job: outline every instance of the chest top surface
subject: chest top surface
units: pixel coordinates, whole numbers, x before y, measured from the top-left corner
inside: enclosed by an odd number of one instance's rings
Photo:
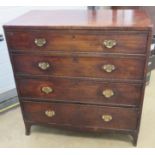
[[[29,27],[34,28],[32,27],[49,28],[55,28],[59,29],[59,28],[63,29],[68,28],[72,29],[81,28],[90,28],[88,29],[97,28],[104,28],[108,29],[113,28],[128,28],[143,29],[147,29],[152,27],[152,24],[149,17],[148,16],[144,11],[140,10],[114,10],[109,9],[105,10],[94,10],[96,11],[90,10],[46,10],[38,11],[40,10],[31,11],[4,25],[4,27],[15,27],[13,28],[20,27]]]

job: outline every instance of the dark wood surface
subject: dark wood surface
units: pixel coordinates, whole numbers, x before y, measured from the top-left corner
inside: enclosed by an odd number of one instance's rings
[[[72,101],[76,102],[93,104],[100,104],[115,105],[138,106],[141,95],[142,85],[140,84],[136,84],[114,83],[108,83],[100,81],[95,80],[91,80],[85,79],[87,80],[81,80],[61,78],[50,78],[47,80],[46,78],[32,79],[26,79],[22,77],[23,78],[15,78],[17,79],[17,83],[19,90],[20,96],[26,98],[34,98],[39,100],[43,99],[48,101],[53,100],[72,102]],[[111,98],[107,98],[102,95],[102,92],[107,89],[109,89],[113,90],[114,94]],[[41,91],[42,87],[47,87],[47,86],[52,88],[53,89],[53,93],[46,94]],[[134,92],[133,94],[130,92]]]
[[[108,55],[92,56],[75,54],[71,55],[53,55],[51,56],[47,54],[48,55],[43,55],[33,54],[29,55],[21,54],[12,54],[13,58],[14,68],[17,75],[37,75],[48,76],[69,77],[75,77],[95,78],[114,79],[119,81],[120,79],[125,80],[144,80],[143,78],[144,70],[143,72],[145,58],[136,56],[135,57],[123,56],[106,56]],[[116,69],[111,72],[106,72],[106,70],[104,70],[104,65],[108,65],[109,64],[114,65]],[[47,70],[43,70],[37,66],[41,62],[45,62],[49,64],[50,66]],[[27,63],[22,63],[24,62],[29,62]],[[126,66],[128,67],[123,67]]]
[[[108,32],[104,31],[82,31],[82,35],[81,33],[80,35],[81,31],[76,31],[72,32],[57,30],[59,31],[52,31],[54,30],[48,31],[41,30],[35,31],[30,31],[20,30],[22,31],[12,32],[8,32],[7,35],[8,40],[10,48],[10,49],[15,50],[21,50],[26,52],[30,52],[47,51],[59,51],[86,52],[100,52],[127,53],[132,53],[143,54],[147,51],[145,51],[147,39],[147,36],[145,31],[140,32],[126,31],[112,31]],[[113,40],[117,40],[117,44],[114,48],[110,49],[106,48],[103,43],[105,39],[106,40],[111,39],[112,38]],[[34,42],[36,38],[43,38],[46,40],[46,44],[40,48],[40,47],[36,46]]]
[[[115,9],[134,9],[145,10],[146,14],[147,13],[151,20],[153,25],[153,35],[155,35],[155,15],[154,17],[155,11],[155,6],[113,6],[110,8]]]
[[[75,29],[84,28],[94,28],[92,29],[101,28],[107,29],[112,28],[128,28],[128,27],[132,29],[136,28],[141,29],[147,29],[153,26],[148,16],[144,11],[138,10],[113,10],[109,9],[110,10],[65,10],[45,11],[32,11],[23,15],[16,19],[12,21],[5,24],[5,27],[10,27],[14,28],[21,27],[19,28],[26,27],[31,29],[34,27],[39,27],[41,28],[46,27],[59,29],[68,29],[77,28]]]
[[[68,104],[52,103],[48,103],[40,102],[42,103],[32,102],[23,102],[24,109],[25,113],[25,116],[28,121],[40,123],[57,124],[65,125],[70,126],[77,126],[82,128],[89,127],[93,129],[91,130],[96,130],[100,129],[104,130],[105,129],[116,129],[118,130],[124,128],[122,129],[134,130],[136,129],[138,114],[136,109],[128,108],[130,109],[124,108],[109,107],[101,106],[92,106],[76,104],[72,104],[66,103]],[[112,116],[112,120],[108,122],[104,122],[101,116],[106,114],[108,114]],[[52,110],[56,113],[55,114],[52,118],[46,117],[45,112],[48,108],[48,110]]]
[[[134,9],[145,10],[148,15],[150,18],[153,24],[152,32],[153,34],[152,44],[155,44],[154,37],[155,39],[155,14],[154,16],[155,12],[155,6],[113,6],[110,8],[115,9]],[[149,65],[148,72],[147,80],[147,84],[149,84],[151,75],[151,71],[155,69],[155,49],[151,51],[149,62],[151,62],[151,65]]]
[[[33,11],[5,25],[4,28],[16,82],[17,88],[26,129],[26,135],[30,134],[31,125],[37,124],[66,127],[66,123],[73,124],[68,129],[79,129],[82,131],[110,131],[121,132],[132,135],[134,144],[136,145],[138,136],[144,95],[148,61],[150,53],[151,33],[152,24],[146,13],[139,10],[115,10],[93,11],[84,11],[76,10],[74,11]],[[106,72],[101,68],[106,64],[110,64],[115,65],[115,69],[111,72]],[[108,48],[102,43],[106,40],[115,40],[116,44],[113,48]],[[41,70],[38,66],[38,62],[47,62],[51,65],[47,70]],[[45,111],[54,109],[56,113],[53,120],[46,116]],[[112,121],[108,122],[101,120],[101,114],[112,115]],[[47,94],[42,92],[42,87],[51,87],[54,92]],[[103,95],[103,91],[111,89],[114,94],[108,98]],[[36,39],[42,39],[46,42],[42,47],[38,47],[35,42]]]
[[[155,11],[155,6],[140,6],[139,9],[144,10],[145,10],[145,13],[146,11],[149,16],[153,24],[153,30],[152,28],[153,32],[153,35],[155,35],[155,15],[154,17]]]

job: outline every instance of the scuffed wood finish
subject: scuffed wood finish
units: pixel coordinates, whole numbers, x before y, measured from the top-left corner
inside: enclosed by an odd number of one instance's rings
[[[99,129],[103,129],[101,130],[108,129],[115,129],[120,130],[118,129],[134,130],[136,129],[138,112],[136,109],[128,108],[105,107],[106,106],[92,106],[76,104],[72,104],[66,103],[68,104],[52,103],[48,103],[40,102],[42,103],[32,102],[23,102],[24,109],[26,116],[27,120],[29,121],[41,123],[56,124],[61,124],[69,126],[77,126],[85,128],[85,127],[89,127],[96,131]],[[102,119],[102,115],[110,115],[112,116],[112,120],[108,122],[106,122]],[[46,110],[50,110],[55,112],[55,114],[53,117],[49,117],[45,115],[45,111],[48,111]]]
[[[143,76],[144,72],[143,70],[144,66],[144,57],[133,57],[109,56],[100,56],[96,57],[92,56],[80,56],[78,55],[62,56],[36,55],[13,54],[13,61],[14,67],[16,74],[37,75],[47,76],[74,77],[81,77],[98,78],[111,79],[115,78],[115,80],[125,79],[136,80],[143,80]],[[105,71],[104,69],[104,65],[108,65],[109,64],[114,65],[115,69],[111,72],[110,73]],[[45,62],[49,64],[49,68],[46,69],[48,70],[43,70],[37,66],[41,62]],[[26,62],[28,63],[23,63]]]
[[[83,131],[110,132],[130,134],[133,138],[134,145],[136,145],[139,131],[143,102],[145,87],[145,83],[147,75],[148,58],[150,53],[151,33],[152,25],[146,13],[140,10],[99,10],[93,11],[79,10],[61,11],[32,11],[4,25],[4,28],[10,56],[15,78],[26,130],[26,135],[30,134],[31,125],[48,125],[52,127],[58,127]],[[102,43],[106,40],[112,40],[117,43],[112,48],[108,48]],[[114,65],[115,69],[110,72],[103,71],[103,66],[108,64]],[[43,70],[37,66],[41,62],[46,62],[50,64],[47,70]],[[54,117],[47,117],[44,111],[54,110]],[[35,42],[36,39],[42,39],[44,43],[42,47],[38,47]],[[102,115],[110,115],[112,119],[108,122],[103,121]],[[110,90],[110,97],[106,99],[104,90]],[[48,87],[49,94],[42,92],[42,87]],[[108,97],[109,91],[106,91]]]
[[[139,32],[141,33],[126,31],[127,32],[121,31],[122,32],[112,31],[108,32],[104,31],[83,31],[82,30],[83,34],[77,34],[81,32],[81,31],[68,32],[66,29],[66,31],[62,30],[56,31],[45,31],[41,30],[35,31],[29,31],[23,30],[25,31],[18,31],[12,32],[12,31],[7,33],[7,36],[9,44],[11,50],[24,50],[26,53],[42,51],[43,53],[46,51],[51,51],[49,52],[57,51],[61,51],[82,52],[92,52],[113,53],[124,53],[139,54],[143,54],[147,51],[145,51],[147,38],[146,32]],[[109,49],[105,47],[103,42],[106,40],[112,40],[116,40],[117,44],[114,48]],[[40,39],[38,38],[43,38],[46,40],[46,44],[44,46],[40,47],[36,46],[35,41],[35,39]]]
[[[67,101],[71,102],[71,101],[83,103],[95,104],[99,104],[104,105],[104,104],[111,105],[115,105],[134,106],[138,106],[141,95],[142,84],[134,84],[114,83],[110,83],[102,82],[91,80],[81,80],[71,79],[53,78],[49,78],[48,80],[44,78],[42,79],[26,79],[22,77],[23,78],[17,78],[17,83],[21,97],[30,98],[34,98],[48,100],[52,100]],[[109,89],[113,90],[114,94],[111,98],[106,98],[102,93],[105,89]],[[53,92],[49,94],[46,94],[41,91],[42,87],[47,87],[47,86],[52,88]],[[135,93],[130,93],[133,92]]]

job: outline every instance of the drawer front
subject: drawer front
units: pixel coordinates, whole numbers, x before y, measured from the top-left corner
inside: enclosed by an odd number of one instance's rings
[[[41,31],[23,31],[7,32],[7,38],[9,46],[11,50],[24,50],[27,52],[36,52],[43,51],[41,52],[50,51],[62,51],[83,52],[105,52],[110,53],[108,52],[117,53],[142,53],[144,54],[146,49],[147,35],[148,34],[143,32],[139,33],[129,33],[129,31],[125,32],[115,32],[111,31],[107,32],[106,33],[101,31],[96,34],[94,32],[90,31],[86,33],[83,33],[86,31],[82,31],[83,34],[71,33],[61,33],[61,29],[59,32],[53,31],[45,31],[39,30]]]
[[[43,75],[60,76],[81,77],[105,78],[118,79],[127,79],[142,80],[143,78],[144,70],[143,72],[144,64],[144,58],[130,58],[107,57],[92,57],[86,56],[88,57],[72,56],[46,56],[40,55],[42,56],[32,55],[13,55],[13,61],[15,72],[19,74]]]
[[[78,104],[71,104],[51,103],[53,104],[47,103],[27,102],[23,102],[24,112],[26,120],[40,123],[57,124],[70,126],[79,127],[85,127],[97,129],[126,129],[130,130],[136,129],[138,113],[136,109],[128,108],[105,107],[103,106],[82,105]]]
[[[61,78],[37,79],[25,79],[22,77],[20,78],[16,78],[19,91],[21,96],[27,98],[34,98],[50,100],[69,101],[85,103],[93,104],[97,104],[118,105],[130,105],[134,106],[139,104],[141,95],[141,91],[142,85],[136,84],[110,83],[106,83],[97,81],[89,80],[66,79]]]

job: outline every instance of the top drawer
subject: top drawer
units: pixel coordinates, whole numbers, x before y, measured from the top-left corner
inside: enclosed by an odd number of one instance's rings
[[[146,45],[147,41],[147,33],[145,32],[136,32],[125,31],[127,32],[121,31],[111,31],[107,32],[103,31],[90,31],[86,30],[76,31],[78,30],[73,31],[49,30],[50,31],[40,30],[32,31],[28,31],[24,30],[26,31],[8,31],[6,34],[9,47],[12,50],[25,50],[25,52],[29,52],[48,51],[59,51],[64,52],[62,51],[81,52],[95,52],[116,53],[123,53],[140,54],[144,54],[145,52]]]

